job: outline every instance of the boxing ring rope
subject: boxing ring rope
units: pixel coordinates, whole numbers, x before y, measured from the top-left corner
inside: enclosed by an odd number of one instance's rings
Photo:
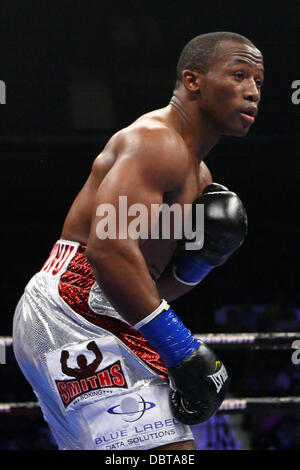
[[[276,332],[274,333],[245,333],[195,334],[195,337],[201,339],[214,348],[219,349],[241,349],[264,350],[286,350],[296,348],[292,345],[295,341],[299,341],[300,348],[300,333],[296,332]],[[300,411],[300,396],[292,396],[288,397],[259,397],[231,398],[224,400],[217,413],[220,414],[234,414],[252,412],[266,412],[270,411],[275,412],[284,412]],[[0,403],[0,414],[21,415],[34,412],[41,412],[40,407],[38,402],[33,402],[13,403]],[[11,349],[13,342],[11,337],[0,337],[0,346]]]
[[[295,396],[293,397],[266,397],[246,398],[238,399],[240,398],[225,399],[221,406],[217,412],[219,414],[236,414],[250,412],[260,412],[264,413],[268,411],[277,412],[292,412],[298,410],[300,413],[300,396]],[[11,402],[13,403],[0,403],[0,415],[3,414],[22,415],[33,412],[41,412],[38,402],[31,402],[17,403]]]
[[[12,347],[12,338],[10,337],[0,337],[0,346],[6,346],[8,349],[8,347]]]
[[[295,341],[300,341],[300,332],[284,332],[260,333],[255,332],[251,333],[221,333],[213,334],[213,333],[197,334],[193,335],[197,338],[202,340],[213,347],[221,349],[254,349],[261,350],[288,349],[292,349],[292,343]],[[7,348],[12,347],[12,337],[0,337],[0,346],[4,344]]]
[[[268,350],[293,349],[292,343],[295,341],[300,341],[300,333],[292,332],[276,332],[274,333],[237,333],[203,334],[195,334],[195,337],[202,340],[208,344],[213,348],[227,349],[245,349]]]

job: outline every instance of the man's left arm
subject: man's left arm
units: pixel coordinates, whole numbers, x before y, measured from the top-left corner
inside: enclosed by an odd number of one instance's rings
[[[156,286],[161,298],[166,299],[169,303],[184,295],[191,291],[195,286],[186,285],[176,279],[173,272],[174,261],[176,258],[176,253],[172,258],[168,264],[166,268],[161,275],[156,281]]]
[[[214,268],[225,263],[234,252],[238,249],[245,239],[247,231],[247,215],[242,203],[237,195],[222,185],[215,183],[211,183],[204,190],[202,196],[195,201],[195,204],[204,204],[204,243],[201,249],[197,250],[182,250],[175,254],[164,272],[156,283],[157,288],[162,298],[166,299],[170,302],[187,293],[206,277]]]
[[[180,251],[184,250],[182,246],[180,246],[176,249],[175,253],[158,280],[156,280],[156,285],[161,297],[161,298],[165,298],[168,302],[170,302],[184,295],[192,290],[195,286],[184,284],[175,278],[173,270],[174,270],[174,260]],[[204,161],[201,161],[199,168],[199,196],[203,194],[204,189],[210,184],[213,183],[213,179],[211,173],[208,168]]]

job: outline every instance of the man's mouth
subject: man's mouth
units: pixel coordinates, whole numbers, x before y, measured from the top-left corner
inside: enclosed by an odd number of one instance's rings
[[[258,110],[256,106],[250,106],[252,107],[243,108],[240,112],[240,113],[242,117],[247,123],[252,124],[255,120]]]

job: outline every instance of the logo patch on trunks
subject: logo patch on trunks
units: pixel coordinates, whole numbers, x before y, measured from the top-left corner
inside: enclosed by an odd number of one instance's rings
[[[137,394],[137,399],[134,397],[125,397],[121,399],[120,403],[111,407],[107,411],[108,413],[116,415],[121,415],[122,420],[129,422],[133,422],[139,420],[143,416],[145,412],[151,409],[156,406],[153,402],[149,401],[145,401],[141,395]]]
[[[107,348],[107,341],[103,340],[98,341],[101,347],[93,340],[85,344],[65,346],[65,349],[51,353],[51,357],[47,364],[51,366],[52,372],[55,368],[54,381],[62,403],[65,409],[72,403],[75,405],[87,401],[96,400],[113,392],[114,389],[127,389],[129,386],[125,371],[122,365],[122,360],[117,358],[121,355],[112,354],[112,348]],[[66,375],[71,378],[65,378]],[[102,368],[99,368],[101,363]]]

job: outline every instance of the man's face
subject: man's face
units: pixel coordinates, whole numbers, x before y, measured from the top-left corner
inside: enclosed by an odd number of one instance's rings
[[[204,85],[201,92],[200,108],[203,114],[218,132],[223,135],[239,136],[243,136],[247,134],[255,119],[259,102],[261,98],[261,88],[263,81],[263,58],[261,52],[257,49],[241,43],[226,40],[221,42],[220,47],[220,53],[211,65],[204,77]]]

